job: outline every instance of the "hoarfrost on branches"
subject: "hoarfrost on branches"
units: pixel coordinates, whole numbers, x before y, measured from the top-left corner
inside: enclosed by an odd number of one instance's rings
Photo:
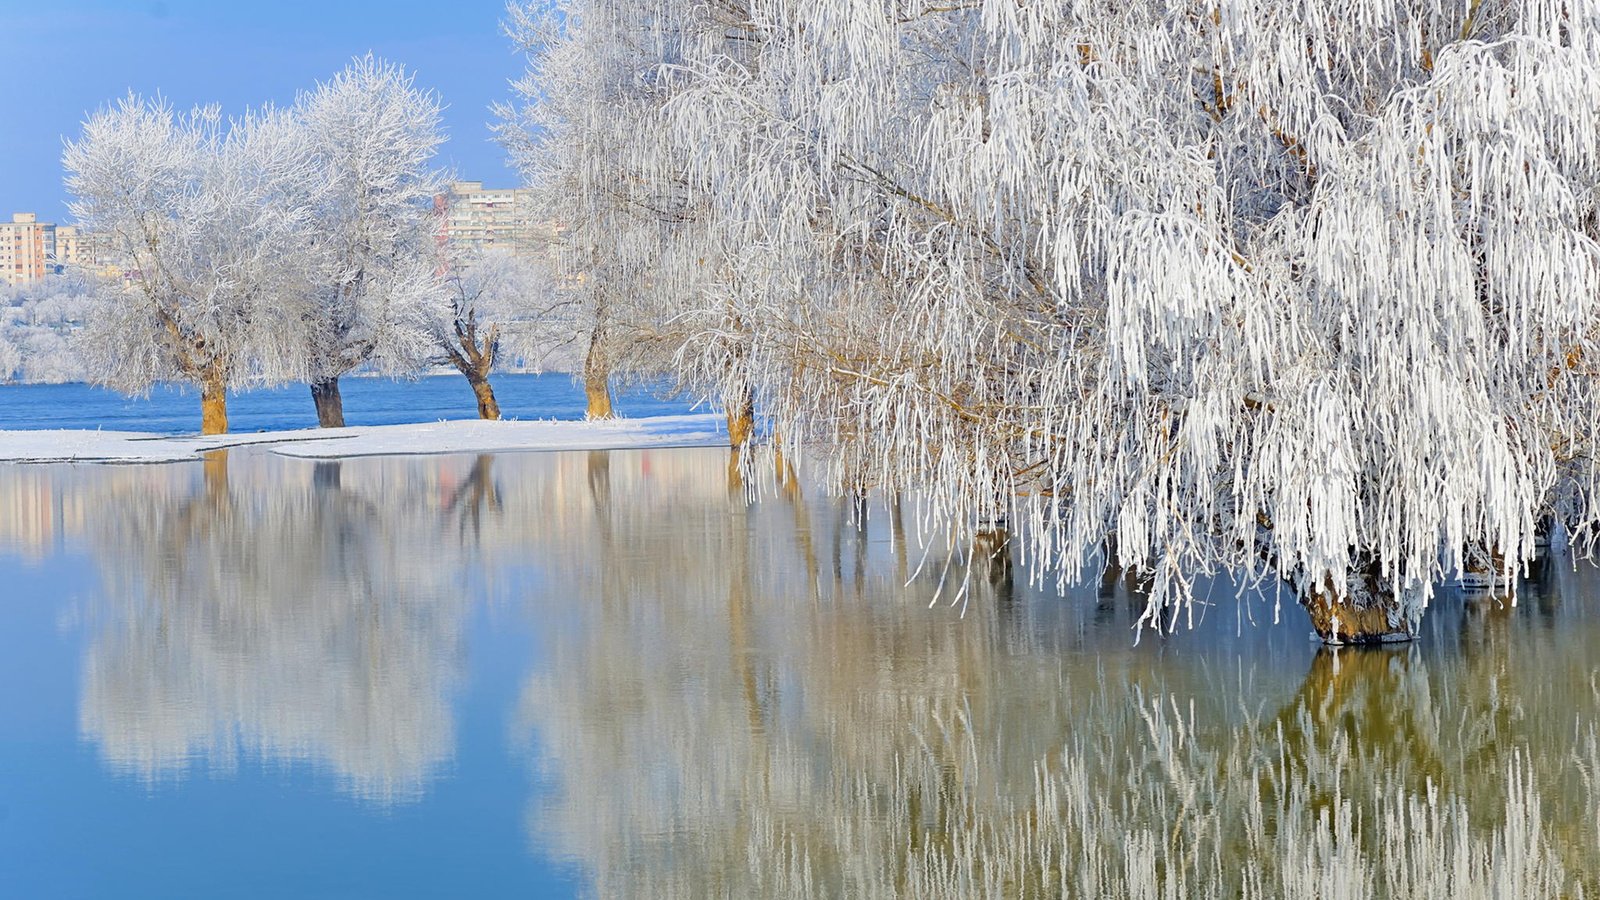
[[[226,121],[214,106],[178,115],[166,101],[131,96],[90,116],[79,139],[68,144],[63,159],[75,219],[130,262],[137,275],[129,289],[108,293],[108,301],[86,324],[85,361],[100,381],[123,390],[141,391],[160,381],[187,381],[201,387],[204,432],[226,432],[226,390],[255,383],[285,380],[294,373],[297,309],[284,301],[292,286],[292,269],[284,263],[301,249],[308,209],[286,200],[308,176],[301,131],[287,113],[269,108]]]
[[[12,344],[5,335],[0,334],[0,382],[10,382],[20,367],[22,359],[20,350]]]
[[[91,116],[64,155],[75,216],[130,268],[129,289],[114,293],[86,323],[87,365],[95,378],[116,388],[138,391],[162,380],[190,381],[201,387],[204,432],[226,431],[225,391],[249,385],[297,380],[310,382],[320,425],[343,425],[338,377],[359,367],[388,372],[416,372],[437,352],[430,323],[448,300],[437,267],[432,203],[444,178],[428,166],[442,138],[437,98],[415,87],[404,69],[369,56],[356,59],[333,79],[300,96],[291,110],[266,109],[226,122],[215,107],[178,115],[163,101],[131,97]]]
[[[549,343],[571,338],[566,329],[550,327],[557,320],[562,301],[546,302],[551,293],[547,270],[532,261],[503,251],[489,251],[445,258],[440,265],[446,301],[434,304],[428,326],[433,340],[447,362],[467,379],[477,397],[481,419],[499,419],[500,411],[487,377],[505,355],[539,366]]]
[[[613,378],[654,377],[677,370],[672,361],[683,348],[686,322],[674,313],[696,309],[718,265],[701,233],[674,154],[668,153],[657,112],[668,95],[650,63],[652,23],[660,16],[648,5],[586,13],[582,28],[568,28],[564,17],[580,7],[511,3],[508,32],[530,56],[530,71],[512,87],[522,103],[498,105],[497,133],[517,167],[542,196],[545,215],[560,226],[552,260],[556,291],[574,337],[583,344],[581,369],[592,419],[612,415],[609,384]]]
[[[12,379],[30,383],[58,383],[90,380],[80,348],[84,324],[95,314],[105,292],[116,289],[89,271],[74,270],[65,274],[39,279],[28,285],[0,289],[0,381]],[[8,357],[5,352],[8,347],[16,356]]]
[[[509,31],[530,52],[530,70],[503,132],[519,163],[553,192],[555,217],[569,223],[595,309],[625,292],[638,326],[680,378],[731,405],[754,393],[788,453],[819,444],[835,486],[922,490],[930,516],[972,529],[1009,519],[1034,570],[1070,580],[1106,561],[1145,573],[1153,584],[1147,621],[1170,625],[1186,609],[1189,579],[1221,568],[1292,583],[1325,639],[1360,640],[1413,633],[1437,581],[1486,564],[1508,573],[1530,558],[1543,522],[1586,534],[1594,517],[1596,305],[1600,300],[1600,2],[1551,0],[1274,5],[1224,0],[1208,4],[880,0],[723,0],[702,4],[564,0],[513,5]]]
[[[416,87],[404,69],[370,56],[356,59],[335,77],[299,99],[294,110],[305,133],[313,168],[304,194],[311,209],[308,250],[299,257],[307,264],[304,366],[322,427],[344,425],[338,378],[362,365],[393,372],[414,371],[434,350],[428,325],[429,309],[443,302],[431,252],[431,207],[444,178],[429,166],[442,137],[438,98]]]

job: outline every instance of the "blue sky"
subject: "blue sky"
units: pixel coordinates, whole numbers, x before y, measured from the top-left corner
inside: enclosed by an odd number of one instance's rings
[[[266,102],[289,104],[296,93],[332,76],[352,57],[370,51],[407,67],[421,86],[436,91],[446,106],[444,120],[449,139],[441,150],[441,162],[466,179],[507,186],[517,181],[487,129],[489,103],[510,97],[507,81],[522,72],[522,60],[499,30],[505,0],[0,0],[0,218],[16,211],[35,211],[46,221],[69,222],[59,160],[63,139],[75,137],[85,114],[133,90],[149,96],[159,92],[180,108],[215,102],[230,114]]]

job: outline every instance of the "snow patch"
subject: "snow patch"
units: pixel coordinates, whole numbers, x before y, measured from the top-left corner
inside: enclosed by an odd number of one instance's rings
[[[202,436],[158,436],[134,432],[69,430],[0,431],[0,462],[43,462],[158,463],[191,460],[208,451],[249,446],[266,446],[271,452],[290,457],[318,459],[390,455],[715,446],[727,444],[726,430],[720,414],[702,414],[591,421],[444,421],[432,423],[299,430]]]

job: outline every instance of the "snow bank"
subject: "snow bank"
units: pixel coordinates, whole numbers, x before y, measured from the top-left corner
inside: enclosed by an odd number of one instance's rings
[[[387,455],[714,446],[726,444],[727,437],[721,415],[703,414],[595,421],[446,421],[416,424],[297,430],[205,436],[161,436],[131,432],[70,430],[0,431],[0,462],[39,462],[72,461],[115,463],[154,463],[190,460],[207,451],[258,445],[283,456],[318,459]]]

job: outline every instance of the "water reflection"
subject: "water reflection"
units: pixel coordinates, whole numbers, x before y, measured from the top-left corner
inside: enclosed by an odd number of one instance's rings
[[[103,567],[105,587],[83,668],[80,728],[113,767],[150,779],[174,777],[200,761],[213,770],[230,770],[243,755],[278,764],[307,763],[333,774],[348,791],[364,798],[389,801],[418,797],[430,776],[450,761],[454,744],[451,702],[463,665],[462,628],[468,600],[460,589],[461,542],[441,539],[441,518],[426,507],[437,493],[418,481],[415,467],[365,472],[364,479],[344,478],[339,462],[285,468],[266,459],[220,453],[205,461],[197,480],[191,468],[147,469],[113,497],[89,537],[99,558],[116,561]]]
[[[549,665],[527,680],[519,721],[564,787],[529,807],[532,833],[585,864],[601,896],[928,897],[1017,896],[1546,896],[1595,889],[1600,867],[1596,669],[1589,652],[1596,629],[1569,567],[1525,589],[1520,608],[1492,599],[1443,603],[1421,648],[1344,652],[1230,637],[1224,620],[1134,649],[1125,628],[1138,613],[1138,582],[1113,579],[1063,603],[1004,578],[926,566],[904,589],[907,553],[920,554],[891,505],[857,528],[857,510],[779,491],[757,506],[716,490],[711,460],[697,492],[605,489],[617,463],[590,467],[588,494],[567,494],[558,513],[570,526],[549,549],[568,565],[534,612],[549,623]],[[964,607],[926,606],[941,580],[973,585]]]
[[[1344,896],[1541,896],[1600,891],[1600,668],[1596,570],[1551,563],[1512,605],[1496,598],[1440,597],[1419,644],[1393,650],[1317,649],[1298,618],[1271,627],[1271,598],[1239,603],[1222,583],[1197,630],[1131,641],[1142,606],[1139,579],[1115,574],[1064,598],[1033,588],[987,553],[958,554],[924,529],[912,498],[835,502],[812,494],[787,468],[745,484],[718,451],[614,452],[301,462],[237,451],[193,466],[12,468],[0,472],[0,505],[31,512],[0,529],[0,543],[36,556],[77,541],[96,558],[102,589],[86,609],[79,730],[114,772],[157,783],[257,763],[329,774],[349,793],[381,805],[423,797],[456,762],[460,692],[484,664],[467,650],[467,621],[480,605],[525,616],[539,642],[508,666],[522,681],[513,707],[493,709],[493,735],[554,786],[497,785],[498,792],[526,796],[525,847],[577,861],[599,897]],[[483,827],[461,812],[441,832]]]

